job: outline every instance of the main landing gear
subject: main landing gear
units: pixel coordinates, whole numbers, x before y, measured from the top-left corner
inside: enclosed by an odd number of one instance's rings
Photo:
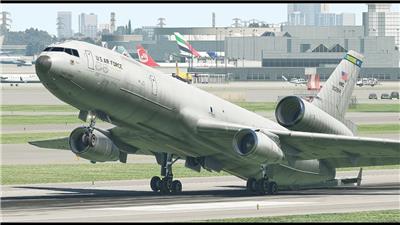
[[[96,137],[93,133],[93,131],[95,128],[96,120],[96,116],[95,114],[91,114],[89,117],[90,123],[85,133],[82,137],[82,143],[86,146],[94,147],[94,146],[96,142]]]
[[[266,194],[273,195],[277,193],[278,189],[277,183],[273,181],[270,181],[266,174],[266,165],[261,167],[263,175],[263,178],[257,180],[254,178],[250,178],[247,180],[246,189],[248,192],[253,194],[256,193],[260,195],[264,195]]]
[[[161,172],[162,180],[160,177],[156,176],[152,177],[151,181],[150,182],[151,189],[155,192],[159,192],[163,194],[174,193],[180,193],[182,190],[182,185],[180,181],[178,180],[173,180],[172,166],[179,158],[180,157],[176,158],[173,162],[173,155],[168,153],[163,153],[163,157],[161,168]]]

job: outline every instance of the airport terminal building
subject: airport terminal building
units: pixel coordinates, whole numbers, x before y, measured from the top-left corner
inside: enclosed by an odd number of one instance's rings
[[[321,80],[326,80],[347,51],[352,50],[362,53],[365,57],[360,74],[361,77],[373,77],[382,80],[400,80],[399,51],[395,44],[395,37],[389,36],[365,36],[364,26],[272,26],[265,27],[232,27],[160,28],[156,27],[148,28],[144,35],[130,35],[130,40],[120,35],[104,35],[101,41],[107,41],[110,47],[117,45],[123,45],[135,58],[135,46],[140,43],[157,62],[173,62],[177,59],[178,51],[173,32],[180,32],[197,51],[203,52],[214,51],[225,56],[211,61],[214,65],[206,68],[188,68],[190,72],[217,74],[229,74],[231,80],[238,80],[242,81],[251,80],[281,80],[283,75],[289,78],[296,77],[303,77],[310,68],[320,75]]]

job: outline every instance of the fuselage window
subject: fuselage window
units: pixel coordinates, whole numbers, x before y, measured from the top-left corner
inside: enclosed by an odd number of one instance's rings
[[[48,47],[43,50],[44,51],[50,51],[51,47]]]

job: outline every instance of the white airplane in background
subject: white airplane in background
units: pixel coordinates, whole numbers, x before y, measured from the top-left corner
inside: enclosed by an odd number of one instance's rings
[[[32,62],[27,61],[22,58],[23,57],[17,56],[9,56],[1,55],[0,58],[0,63],[3,64],[17,64],[19,66],[31,66],[33,65]]]
[[[0,83],[8,83],[12,84],[25,83],[39,83],[41,82],[36,74],[1,74],[0,81]]]
[[[286,81],[290,83],[292,83],[296,85],[296,87],[299,83],[299,85],[306,84],[307,84],[307,81],[305,79],[301,78],[293,78],[289,80],[284,76],[282,74],[282,78]]]

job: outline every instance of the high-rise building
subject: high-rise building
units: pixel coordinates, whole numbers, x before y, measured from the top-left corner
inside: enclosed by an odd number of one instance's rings
[[[288,4],[288,24],[291,25],[303,25],[312,26],[316,25],[316,21],[318,20],[317,16],[321,13],[321,4],[310,4],[304,3],[302,4]],[[301,18],[304,17],[304,24],[301,23],[299,24],[294,23],[297,21],[302,22]],[[298,16],[292,16],[290,15],[294,13],[297,14],[302,14]],[[295,18],[294,22],[290,19]],[[325,11],[325,7],[324,5],[324,9]]]
[[[336,15],[336,24],[342,26],[355,26],[355,14],[353,13],[341,13]]]
[[[391,12],[391,4],[385,4],[382,3],[378,4],[368,4],[368,12],[363,12],[363,23],[365,36],[395,36],[395,43],[398,49],[400,48],[399,36],[400,32],[400,12]]]
[[[78,18],[79,20],[79,32],[85,36],[90,38],[95,39],[97,35],[97,25],[98,27],[97,20],[97,15],[92,13],[90,14],[81,13]]]
[[[116,21],[115,16],[115,12],[111,12],[110,19],[110,32],[112,35],[115,31],[116,27],[115,23]]]
[[[57,34],[58,38],[69,38],[73,36],[72,27],[72,13],[69,11],[60,11],[58,12],[57,13]]]
[[[316,4],[305,3],[301,4],[288,4],[288,25],[292,25],[297,26],[295,25],[314,26],[334,26],[355,25],[355,14],[351,13],[344,13],[340,14],[330,13],[328,4]]]

